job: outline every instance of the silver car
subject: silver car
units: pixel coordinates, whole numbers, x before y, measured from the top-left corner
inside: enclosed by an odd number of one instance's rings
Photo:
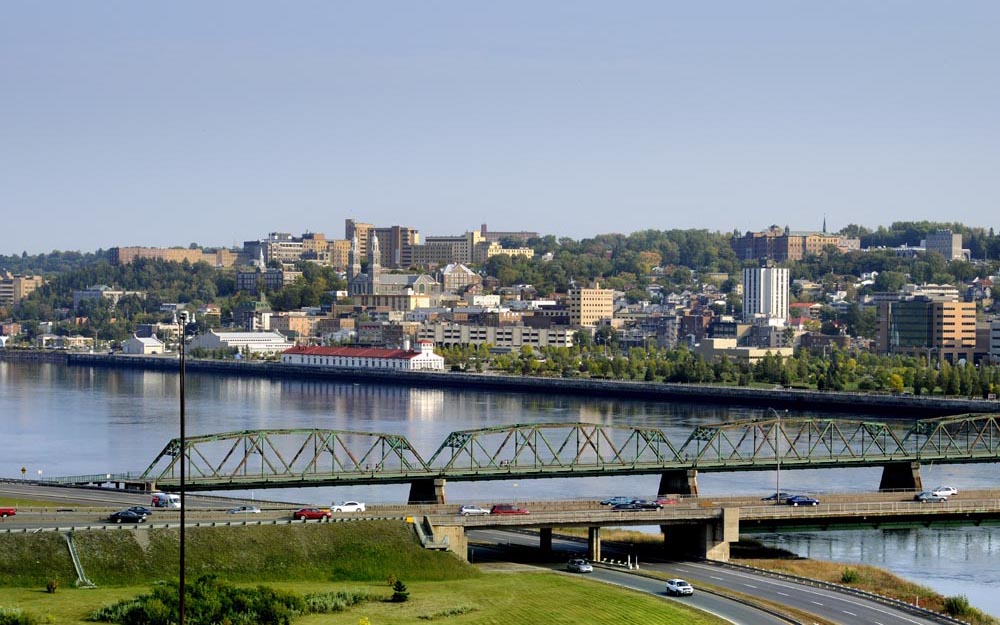
[[[473,505],[464,505],[459,508],[458,513],[463,516],[470,516],[489,515],[491,510],[477,506]]]
[[[593,572],[593,567],[587,560],[578,558],[569,560],[565,568],[569,571],[580,573],[588,573]]]
[[[258,514],[262,511],[258,507],[254,506],[241,506],[227,510],[227,514]]]

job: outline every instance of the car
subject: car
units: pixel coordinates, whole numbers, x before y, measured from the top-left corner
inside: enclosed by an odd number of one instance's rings
[[[641,504],[634,502],[628,502],[630,503],[619,504],[612,507],[612,510],[619,511],[647,511],[652,509]]]
[[[950,486],[940,486],[931,491],[933,494],[945,497],[948,497],[959,494],[957,488]]]
[[[124,523],[142,523],[146,521],[146,515],[141,514],[130,509],[126,509],[113,513],[108,517],[108,521],[119,524]]]
[[[631,503],[639,506],[639,509],[650,510],[654,510],[662,508],[662,505],[657,502],[643,499],[634,499]]]
[[[787,498],[784,502],[788,505],[795,506],[816,506],[820,503],[818,499],[802,495],[795,495]]]
[[[586,559],[576,558],[568,561],[566,568],[569,572],[586,573],[593,572],[593,567]]]
[[[331,512],[328,510],[318,508],[311,507],[307,508],[303,508],[293,513],[293,519],[298,520],[329,520],[332,516]]]
[[[345,512],[366,512],[366,507],[365,503],[356,501],[346,501],[340,505],[335,502],[331,503],[331,510],[338,513]]]
[[[673,497],[665,496],[660,496],[654,501],[661,506],[666,505],[673,505],[679,503],[679,499]]]
[[[607,499],[600,501],[601,505],[608,505],[612,506],[617,505],[630,503],[635,499],[631,497],[618,496],[614,496]]]
[[[16,516],[16,508],[10,507],[0,507],[0,518],[6,518],[10,516]]]
[[[493,515],[526,515],[531,513],[527,509],[511,504],[497,504],[491,507],[490,514]]]
[[[668,579],[666,582],[666,592],[673,596],[684,596],[693,594],[694,590],[690,583],[682,579]]]
[[[227,512],[229,514],[258,514],[262,511],[258,507],[254,506],[241,506],[229,509]]]
[[[776,501],[774,500],[782,501],[788,499],[791,495],[785,492],[778,492],[762,498],[761,497],[761,501]]]
[[[463,516],[470,516],[489,515],[491,510],[473,505],[464,505],[459,508],[458,513]]]
[[[924,491],[914,495],[914,500],[923,503],[942,503],[947,502],[948,498],[945,496],[932,491]]]
[[[143,506],[133,506],[126,509],[145,516],[149,516],[153,514],[153,510],[147,507]]]

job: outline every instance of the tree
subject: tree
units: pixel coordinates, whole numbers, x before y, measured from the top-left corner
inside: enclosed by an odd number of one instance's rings
[[[391,598],[391,602],[407,602],[409,595],[406,585],[401,580],[397,580],[393,586],[393,594]]]

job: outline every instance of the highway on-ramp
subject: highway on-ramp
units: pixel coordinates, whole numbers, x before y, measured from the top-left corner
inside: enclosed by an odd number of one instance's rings
[[[717,597],[718,602],[707,606],[697,601],[712,595],[696,590],[706,584],[725,591],[796,609],[800,612],[811,614],[827,622],[849,625],[939,625],[943,622],[957,623],[943,617],[925,616],[834,589],[820,587],[708,562],[669,562],[650,559],[641,563],[641,570],[686,579],[696,587],[695,596],[678,599],[739,624],[784,623],[789,622],[735,601]],[[470,539],[502,545],[538,546],[538,536],[525,533],[494,530],[470,531]],[[641,580],[622,585],[657,594],[664,594],[664,582],[640,577],[624,571],[595,568],[595,578],[616,583],[626,580]],[[553,537],[553,548],[576,555],[585,550],[585,544],[573,539]],[[616,552],[614,543],[604,542],[603,549],[606,556],[626,559],[626,551]]]

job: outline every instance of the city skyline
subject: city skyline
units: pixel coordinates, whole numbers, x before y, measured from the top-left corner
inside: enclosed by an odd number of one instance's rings
[[[199,244],[230,246],[275,231],[320,231],[339,238],[345,217],[380,225],[405,224],[427,235],[459,234],[485,223],[495,230],[530,230],[578,239],[605,233],[655,229],[762,230],[772,223],[800,230],[839,229],[852,222],[870,227],[908,220],[955,221],[992,228],[1000,182],[993,173],[1000,160],[1000,126],[993,111],[1000,89],[989,77],[1000,46],[992,31],[1000,8],[985,2],[963,3],[961,10],[934,3],[719,3],[709,7],[641,2],[624,11],[604,4],[473,6],[450,2],[364,6],[305,3],[280,11],[262,3],[139,5],[14,2],[0,25],[0,136],[0,204],[5,218],[0,253]]]

